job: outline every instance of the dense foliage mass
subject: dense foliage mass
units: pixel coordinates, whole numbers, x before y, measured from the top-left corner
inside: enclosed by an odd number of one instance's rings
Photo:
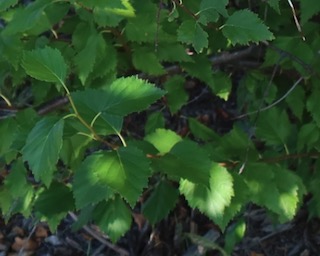
[[[319,68],[320,31],[319,26],[320,1],[305,0],[293,1],[164,0],[115,0],[111,1],[83,0],[30,1],[2,0],[0,4],[0,161],[1,167],[0,206],[2,214],[8,219],[17,212],[47,222],[53,231],[68,212],[78,212],[80,225],[93,221],[115,242],[130,229],[132,222],[132,209],[140,210],[153,226],[167,216],[182,196],[191,206],[208,216],[223,232],[233,218],[240,215],[246,205],[251,202],[266,208],[275,221],[284,222],[292,219],[303,202],[304,195],[310,195],[307,204],[312,215],[320,216],[319,156],[320,152]],[[219,112],[233,124],[223,131],[215,129],[186,109],[191,101],[187,88],[193,80],[223,102],[233,101],[237,105],[233,113]],[[177,120],[185,126],[173,125],[171,120]]]

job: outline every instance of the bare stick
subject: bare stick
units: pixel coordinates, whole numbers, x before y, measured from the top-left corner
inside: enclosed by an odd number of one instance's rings
[[[305,41],[306,40],[304,35],[303,34],[302,30],[296,15],[295,9],[291,1],[292,0],[287,0],[292,11],[295,23],[298,30],[301,35],[303,40]]]
[[[102,235],[96,234],[98,233],[94,231],[88,226],[86,225],[82,227],[85,231],[97,240],[103,244],[107,246],[111,249],[118,253],[122,256],[129,256],[129,253],[125,250],[111,243],[105,239],[104,239]],[[79,220],[78,219],[76,215],[72,212],[69,212],[69,216],[75,221]]]

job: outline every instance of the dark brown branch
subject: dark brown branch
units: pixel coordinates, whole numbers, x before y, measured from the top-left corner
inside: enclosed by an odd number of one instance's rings
[[[41,106],[36,108],[38,114],[40,115],[44,115],[55,110],[64,106],[68,104],[69,102],[68,98],[66,97],[61,97],[54,99],[41,105]]]
[[[270,158],[261,159],[260,161],[262,162],[269,163],[276,163],[287,160],[292,159],[310,158],[319,158],[320,156],[320,152],[313,152],[311,153],[305,153],[295,154],[283,155],[278,157]]]
[[[175,3],[176,4],[185,12],[196,20],[199,18],[193,13],[182,3],[178,0],[173,0]]]

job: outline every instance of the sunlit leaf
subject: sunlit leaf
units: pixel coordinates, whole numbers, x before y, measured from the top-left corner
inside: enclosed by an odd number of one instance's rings
[[[202,185],[193,183],[187,180],[182,180],[180,183],[180,191],[186,198],[191,207],[197,208],[206,215],[214,221],[222,219],[226,208],[230,205],[231,199],[234,195],[233,182],[232,176],[229,174],[225,168],[221,167],[217,164],[212,164],[210,172],[209,184],[210,182],[209,188]],[[226,225],[219,225],[221,223],[217,223],[223,230]]]
[[[103,202],[99,204],[95,210],[94,215],[94,219],[95,223],[99,225],[99,226],[110,238],[112,242],[116,242],[125,232],[129,230],[132,220],[131,216],[131,212],[127,206],[121,198],[118,196],[113,199],[108,200],[107,202]]]
[[[170,151],[173,146],[177,143],[182,140],[181,137],[174,132],[170,130],[161,129],[157,129],[154,133],[150,134],[145,137],[145,140],[149,142],[153,145],[158,149],[159,153],[166,153]]]

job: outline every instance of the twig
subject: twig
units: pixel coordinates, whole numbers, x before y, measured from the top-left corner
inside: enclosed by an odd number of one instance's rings
[[[265,107],[261,108],[258,110],[251,112],[240,115],[236,117],[232,118],[232,120],[240,119],[250,115],[257,114],[259,112],[261,112],[269,109],[273,107],[279,103],[283,100],[295,89],[298,84],[302,81],[303,77],[300,77],[286,93],[280,98],[271,104]]]
[[[182,1],[177,0],[173,0],[175,3],[177,5],[183,9],[184,12],[185,10],[185,12],[196,20],[199,18],[187,8],[182,2]]]
[[[129,254],[126,250],[115,245],[111,243],[105,239],[103,238],[101,234],[97,234],[97,232],[96,232],[89,227],[89,226],[86,225],[82,227],[85,231],[97,240],[111,249],[118,253],[122,256],[129,256]],[[69,212],[69,216],[75,221],[79,220],[78,219],[76,215],[72,212]]]
[[[303,40],[304,41],[306,40],[304,35],[303,34],[302,30],[296,15],[295,9],[291,1],[292,0],[287,0],[289,4],[289,5],[291,8],[293,15],[296,26],[299,32],[300,33]]]
[[[318,158],[320,157],[320,152],[316,153],[314,152],[312,153],[305,153],[295,154],[283,155],[278,157],[262,159],[260,160],[261,162],[270,163],[277,163],[281,161],[284,161],[290,159],[297,159],[309,157]]]
[[[308,64],[298,57],[289,52],[282,49],[274,45],[273,45],[266,41],[261,42],[269,48],[273,50],[286,57],[287,57],[293,61],[296,62],[302,66],[308,73],[313,74],[313,73],[317,74],[315,70]]]

